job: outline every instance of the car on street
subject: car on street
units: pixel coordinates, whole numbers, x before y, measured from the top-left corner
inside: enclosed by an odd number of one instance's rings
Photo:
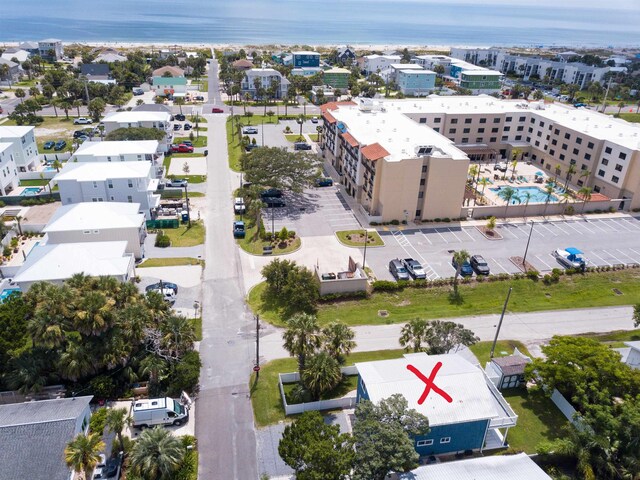
[[[410,276],[407,270],[399,259],[395,258],[389,262],[389,270],[393,277],[397,280],[406,280],[406,281],[410,280]]]
[[[574,106],[575,108],[588,107],[588,104],[582,103],[575,103]]]
[[[488,264],[484,258],[480,255],[473,255],[470,259],[470,265],[477,275],[490,275],[490,268]]]
[[[193,153],[194,149],[194,147],[182,143],[178,145],[173,144],[172,146],[171,144],[171,152],[174,153]]]
[[[184,130],[187,131],[191,130],[192,129],[192,125],[189,123],[185,123],[184,126]]]
[[[316,187],[323,187],[332,186],[334,181],[330,178],[326,177],[323,177],[316,179],[315,182]]]
[[[556,258],[558,262],[566,268],[579,269],[585,269],[587,261],[583,256],[583,252],[576,248],[572,247],[568,247],[564,249],[557,249],[552,252],[552,255]]]
[[[246,211],[246,206],[243,198],[241,197],[236,197],[234,201],[234,210],[235,214],[241,215],[245,213]]]
[[[469,261],[464,261],[460,267],[460,276],[466,277],[468,276],[472,276],[473,274],[473,269],[470,264]],[[453,256],[451,264],[456,271],[457,272],[458,270],[458,264]]]
[[[84,135],[87,135],[87,132],[84,130],[75,130],[73,134],[73,138],[77,138]]]
[[[195,101],[204,101],[204,96],[200,95],[196,95],[194,98]]]
[[[319,120],[318,121],[318,117],[312,117],[311,120],[312,123],[317,124]]]
[[[87,125],[92,123],[92,121],[90,119],[82,117],[74,119],[74,125]]]
[[[85,141],[90,139],[91,138],[87,135],[82,135],[76,138],[76,139],[79,143],[83,143]]]
[[[55,142],[53,141],[47,141],[46,143],[45,141],[43,148],[47,150],[51,149],[55,146]]]
[[[263,190],[260,194],[260,195],[264,200],[264,198],[273,197],[278,198],[282,197],[283,194],[281,190],[274,188],[268,188],[270,189]]]
[[[243,134],[256,134],[258,133],[258,129],[255,127],[248,126],[243,128]]]
[[[281,207],[285,207],[286,205],[285,201],[281,198],[277,197],[262,197],[261,199],[264,204],[268,207],[276,208]]]
[[[161,288],[163,289],[157,288],[159,289],[153,289],[148,291],[150,292],[154,292],[160,294],[166,302],[172,304],[175,302],[176,298],[176,294],[174,290],[170,288]]]
[[[223,109],[217,107],[213,107],[212,109],[212,113],[224,113]]]
[[[177,114],[174,116],[175,120],[180,121],[184,121],[186,120],[186,116],[183,114]]]
[[[254,149],[258,148],[260,146],[256,144],[248,144],[246,145],[245,146],[245,150],[246,152],[250,152]]]
[[[188,185],[188,181],[185,179],[171,179],[167,180],[166,185],[170,187],[176,187],[183,188]]]
[[[294,150],[299,151],[303,151],[310,150],[313,148],[308,143],[304,142],[295,142],[294,145]]]
[[[173,130],[176,131],[180,130],[182,127],[182,125],[177,123],[173,125]]]
[[[193,143],[190,141],[184,141],[180,143],[188,146],[193,147]]]
[[[62,140],[59,140],[55,143],[54,150],[59,151],[63,150],[67,145],[66,141]]]
[[[233,224],[233,234],[234,238],[245,238],[245,225],[243,221],[234,221]]]
[[[406,258],[401,261],[404,266],[412,277],[415,279],[426,279],[426,273],[422,265],[416,260],[412,258]]]
[[[166,288],[172,289],[175,293],[176,295],[178,292],[178,288],[177,284],[171,282],[167,282],[161,281],[160,282],[147,286],[145,289],[146,292],[153,290],[157,290],[161,289]]]

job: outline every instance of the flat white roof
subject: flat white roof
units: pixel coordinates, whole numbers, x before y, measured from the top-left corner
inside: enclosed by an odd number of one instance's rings
[[[142,411],[155,409],[160,408],[166,408],[167,404],[167,400],[173,402],[172,398],[166,397],[160,397],[162,398],[146,399],[142,399],[134,401],[133,406],[133,411]],[[173,406],[171,403],[171,407],[173,410]]]
[[[129,161],[125,162],[89,162],[67,163],[61,171],[54,177],[57,181],[64,180],[89,181],[104,181],[108,179],[149,177],[152,167],[151,162],[144,162]]]
[[[427,75],[436,75],[436,72],[430,71],[432,70],[418,69],[402,69],[398,71],[406,74]]]
[[[278,71],[272,68],[253,68],[251,69],[246,71],[245,73],[250,73],[254,75],[266,76],[277,75],[282,75]]]
[[[319,52],[311,51],[296,51],[292,52],[292,55],[315,55],[320,56],[320,54]]]
[[[365,385],[370,401],[376,403],[395,394],[402,394],[408,402],[410,408],[414,408],[428,418],[431,426],[442,425],[510,416],[502,408],[487,385],[483,372],[476,366],[457,354],[431,355],[424,353],[405,354],[403,358],[388,360],[356,363],[359,374]],[[446,392],[452,399],[451,404],[433,389],[422,404],[418,404],[418,400],[425,390],[426,384],[418,376],[408,369],[408,365],[415,367],[426,377],[430,376],[439,361],[442,365],[434,380],[435,385]]]
[[[98,230],[128,228],[138,228],[145,222],[145,215],[140,213],[140,204],[136,203],[108,202],[84,202],[75,204],[65,205],[58,208],[43,230],[44,233],[65,231]]]
[[[104,122],[130,123],[146,121],[164,122],[169,122],[171,117],[169,113],[164,112],[132,110],[133,111],[115,112],[110,113],[104,117]]]
[[[514,455],[501,455],[483,457],[422,466],[410,472],[399,474],[399,480],[433,480],[438,479],[459,480],[552,480],[535,462],[524,453]]]
[[[31,126],[0,126],[0,138],[18,138],[22,137],[30,132],[34,130],[35,127]]]
[[[155,154],[158,148],[159,142],[155,140],[145,140],[143,141],[111,141],[89,142],[83,142],[73,155],[115,156],[129,154]]]
[[[423,70],[423,68],[421,65],[413,63],[407,63],[405,64],[401,63],[399,64],[391,64],[390,67],[395,69],[398,70]]]
[[[1,153],[10,148],[14,145],[13,144],[9,142],[0,142],[0,153]]]
[[[14,277],[16,283],[27,282],[65,280],[78,273],[83,273],[90,276],[122,276],[128,272],[130,263],[130,255],[126,254],[127,241],[54,244],[39,245],[33,248],[22,266]]]
[[[462,74],[469,76],[477,76],[494,75],[503,76],[503,75],[500,71],[481,69],[483,70],[464,70],[463,69]]]

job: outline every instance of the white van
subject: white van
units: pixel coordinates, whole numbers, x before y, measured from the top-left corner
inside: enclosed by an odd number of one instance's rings
[[[191,399],[184,391],[181,396],[180,400],[173,399],[169,397],[135,400],[132,403],[132,412],[133,426],[139,428],[150,427],[156,425],[174,425],[178,426],[188,421],[189,415],[189,411],[191,404]]]

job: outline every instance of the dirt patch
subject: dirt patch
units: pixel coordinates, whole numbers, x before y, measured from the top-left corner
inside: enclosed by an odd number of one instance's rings
[[[346,236],[346,239],[354,243],[359,243],[364,245],[365,237],[365,235],[355,233],[357,234],[350,234]],[[374,238],[373,239],[371,234],[369,234],[367,239],[367,243],[370,244],[375,243],[375,239]]]
[[[532,271],[537,271],[537,269],[531,264],[527,261],[523,263],[523,257],[518,256],[514,256],[509,258],[510,261],[518,268],[524,273],[526,273]]]
[[[73,130],[74,130],[73,126],[69,128],[43,128],[35,127],[35,133],[37,137],[51,137],[56,136],[59,134],[66,134]]]
[[[411,301],[407,299],[406,299],[401,302],[395,305],[398,307],[402,307],[411,305]]]
[[[389,316],[389,312],[386,310],[379,310],[378,312],[378,316],[384,318]]]
[[[477,230],[486,238],[490,240],[499,240],[503,239],[502,235],[499,233],[494,229],[489,229],[485,226],[476,226]]]

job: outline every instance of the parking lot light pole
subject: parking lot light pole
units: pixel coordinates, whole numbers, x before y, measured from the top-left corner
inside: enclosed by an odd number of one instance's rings
[[[364,243],[363,262],[363,267],[362,265],[363,271],[365,270],[366,262],[366,257],[368,238],[368,233],[366,229],[364,231]]]
[[[185,183],[184,187],[185,191],[185,196],[187,207],[187,214],[188,224],[188,228],[191,228],[191,224],[190,209],[188,193],[188,183]]]
[[[510,287],[504,304],[496,332],[492,346],[490,354],[490,358],[491,360],[494,356],[494,352],[499,334],[503,320],[506,310],[512,289],[512,287]]]
[[[260,367],[259,358],[259,332],[260,328],[259,319],[259,315],[256,315],[256,358],[254,368],[255,373],[256,371],[256,381],[258,380],[259,376]]]
[[[530,242],[534,226],[534,222],[532,219],[531,224],[531,226],[526,246],[523,258],[523,260],[522,264],[526,274],[527,271],[526,266],[526,259]]]

